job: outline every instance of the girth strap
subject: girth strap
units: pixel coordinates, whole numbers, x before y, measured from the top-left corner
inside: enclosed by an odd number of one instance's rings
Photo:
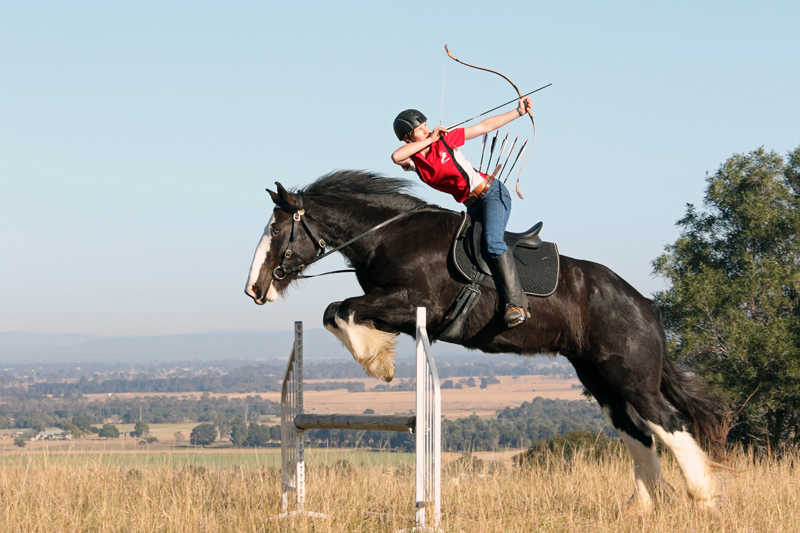
[[[450,314],[450,324],[439,334],[434,338],[436,340],[458,344],[462,342],[463,338],[463,329],[467,318],[479,301],[481,294],[478,284],[473,282],[463,287],[452,306],[453,310]]]

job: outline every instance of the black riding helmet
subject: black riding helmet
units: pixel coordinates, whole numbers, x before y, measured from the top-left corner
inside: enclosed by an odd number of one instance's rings
[[[393,123],[394,132],[400,141],[402,141],[416,128],[427,121],[426,117],[419,111],[414,109],[410,109],[400,112]]]

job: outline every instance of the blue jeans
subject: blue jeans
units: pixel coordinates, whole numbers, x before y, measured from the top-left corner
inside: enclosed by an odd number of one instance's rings
[[[511,206],[511,196],[505,185],[498,180],[494,182],[484,197],[475,204],[467,208],[467,213],[474,219],[480,220],[483,225],[483,241],[488,253],[492,258],[497,258],[508,249],[504,240],[504,235],[510,214]]]

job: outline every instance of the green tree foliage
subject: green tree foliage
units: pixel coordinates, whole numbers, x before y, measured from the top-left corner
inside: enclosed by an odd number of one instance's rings
[[[610,439],[605,432],[593,432],[585,430],[557,434],[549,439],[542,439],[538,441],[529,449],[521,454],[514,457],[514,462],[517,466],[534,465],[544,466],[556,463],[563,464],[572,462],[578,457],[596,460],[612,452],[620,452],[625,448],[619,439]]]
[[[346,390],[349,392],[366,392],[366,385],[362,382],[348,382],[346,385]]]
[[[89,432],[89,428],[92,426],[92,422],[85,416],[77,415],[72,417],[72,424],[78,428],[85,433]]]
[[[199,445],[204,447],[214,442],[217,437],[217,429],[215,425],[210,423],[203,423],[193,428],[190,435],[190,443],[193,445]]]
[[[248,436],[248,426],[243,417],[236,417],[231,424],[230,437],[231,443],[236,447],[242,447],[246,441]]]
[[[685,215],[677,224],[681,229],[680,237],[653,264],[655,273],[665,278],[671,286],[655,296],[663,311],[672,349],[679,362],[696,370],[730,398],[735,413],[730,438],[751,445],[776,447],[800,435],[800,146],[785,158],[763,149],[730,157],[713,175],[709,176],[702,211],[689,204]]]
[[[508,407],[493,417],[482,418],[475,415],[465,418],[442,420],[442,436],[443,448],[447,451],[485,451],[512,448],[525,448],[540,439],[552,437],[555,433],[565,433],[569,431],[590,429],[594,433],[603,430],[614,435],[614,430],[608,426],[604,417],[596,403],[583,400],[555,400],[536,397],[530,402],[524,402],[518,407]],[[413,451],[415,446],[414,435],[407,432],[366,431],[333,429],[319,429],[306,432],[306,439],[312,446],[329,447],[351,447],[355,446],[404,451]],[[276,442],[280,439],[280,426],[272,426],[275,432],[271,439]]]
[[[243,445],[250,447],[262,447],[267,446],[270,440],[270,428],[266,425],[261,425],[255,422],[251,422],[248,429],[247,436]]]
[[[118,429],[115,425],[108,423],[103,425],[98,434],[99,437],[104,438],[117,438],[121,435]]]
[[[125,424],[135,424],[141,415],[143,421],[149,424],[178,423],[188,420],[215,422],[221,418],[229,419],[240,415],[246,404],[252,416],[276,415],[280,413],[280,404],[271,400],[265,399],[258,395],[241,398],[230,398],[223,396],[196,398],[186,398],[165,395],[140,398],[111,397],[106,399],[89,401],[78,398],[26,398],[6,396],[0,404],[0,416],[13,420],[12,428],[51,427],[59,423],[59,418],[68,418],[72,424],[88,434],[91,430],[92,424],[99,424],[102,420],[117,417]]]
[[[148,424],[141,420],[136,423],[134,427],[134,431],[138,437],[147,437],[150,432],[150,428]]]

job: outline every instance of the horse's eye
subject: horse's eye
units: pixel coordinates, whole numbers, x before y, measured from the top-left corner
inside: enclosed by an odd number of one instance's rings
[[[273,235],[276,235],[280,233],[280,228],[276,227],[273,227],[272,230]]]

